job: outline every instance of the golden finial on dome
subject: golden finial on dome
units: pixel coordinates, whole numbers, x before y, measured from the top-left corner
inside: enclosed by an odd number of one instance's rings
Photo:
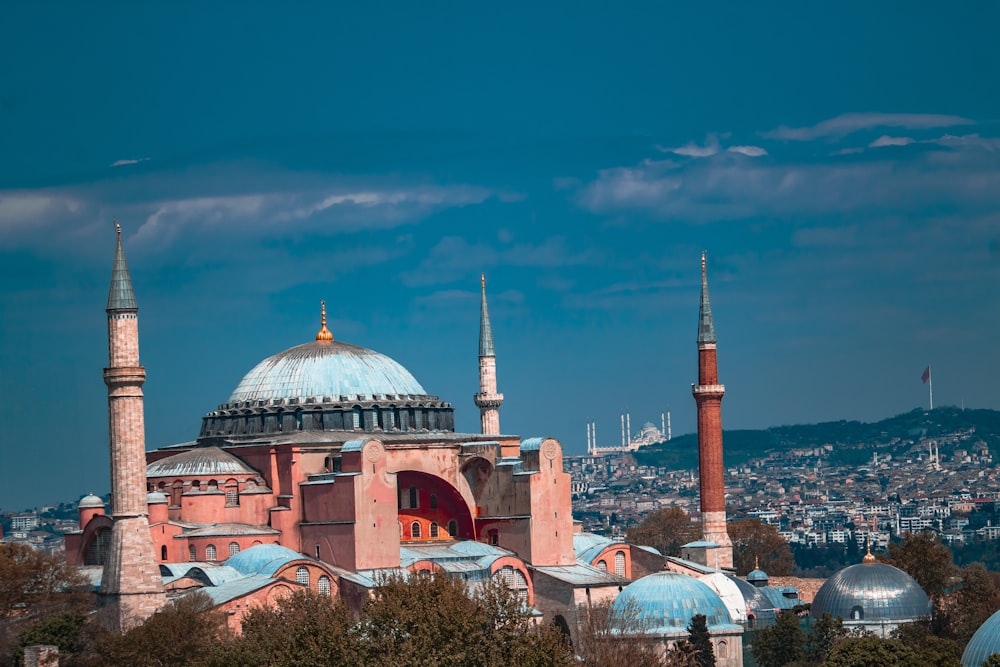
[[[316,341],[331,341],[334,339],[332,333],[328,330],[326,320],[326,315],[325,300],[321,302],[321,329],[316,335]]]
[[[759,570],[759,560],[757,555],[755,553],[755,563],[754,568],[755,570]]]
[[[863,558],[863,563],[873,563],[877,560],[872,554],[870,548],[870,540],[866,545],[866,554]]]

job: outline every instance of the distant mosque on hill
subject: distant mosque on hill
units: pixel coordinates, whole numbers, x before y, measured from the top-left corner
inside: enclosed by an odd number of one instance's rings
[[[327,326],[324,305],[315,339],[266,358],[249,370],[223,403],[203,416],[197,440],[145,452],[142,388],[146,373],[139,360],[138,308],[119,229],[108,301],[109,363],[103,375],[108,389],[112,486],[110,509],[93,494],[79,502],[80,531],[66,536],[67,558],[90,568],[102,599],[122,629],[152,614],[169,598],[201,589],[227,614],[236,632],[246,611],[302,588],[341,598],[351,609],[359,609],[382,574],[442,571],[474,587],[491,578],[504,582],[542,619],[556,622],[574,637],[588,606],[603,601],[635,606],[649,623],[646,635],[664,649],[687,636],[687,626],[694,614],[706,614],[719,667],[743,665],[743,630],[799,603],[795,590],[772,589],[761,571],[751,583],[733,576],[732,543],[727,532],[722,449],[721,403],[725,390],[718,377],[715,334],[703,254],[698,336],[698,382],[691,387],[698,414],[702,539],[684,546],[682,559],[573,529],[569,475],[563,471],[563,448],[556,439],[501,434],[499,415],[504,396],[498,392],[497,361],[483,277],[479,329],[479,391],[473,399],[481,415],[481,433],[456,433],[453,406],[427,390],[405,367],[379,352],[337,340]]]

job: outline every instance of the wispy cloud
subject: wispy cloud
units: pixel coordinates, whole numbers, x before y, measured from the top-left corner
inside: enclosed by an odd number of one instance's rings
[[[768,155],[767,150],[762,147],[750,145],[735,145],[737,146],[732,146],[727,149],[729,152],[741,154],[750,157],[759,157]]]
[[[803,214],[818,215],[849,212],[909,212],[917,215],[932,207],[960,208],[971,211],[1000,205],[1000,160],[993,152],[979,150],[990,141],[979,138],[975,140],[952,141],[951,151],[916,151],[899,156],[879,151],[848,160],[835,157],[812,161],[777,159],[766,161],[735,159],[725,153],[684,163],[645,161],[635,166],[606,169],[578,192],[577,203],[596,213],[617,216],[633,212],[673,221],[697,222]],[[877,145],[904,145],[890,139]]]
[[[782,126],[764,134],[765,138],[795,141],[809,141],[824,138],[839,138],[858,131],[886,127],[913,129],[928,129],[973,124],[972,120],[957,116],[936,114],[897,114],[872,112],[870,113],[847,113],[823,121],[815,125],[797,128]]]
[[[717,136],[713,134],[709,134],[704,145],[700,145],[694,142],[689,143],[679,147],[669,147],[657,146],[658,150],[684,156],[699,158],[713,156],[720,152],[720,144]]]
[[[146,157],[135,159],[121,159],[114,162],[109,166],[116,167],[137,164],[143,162],[148,161],[152,158]]]
[[[894,146],[905,146],[916,142],[912,137],[894,137],[886,135],[882,135],[868,144],[869,148],[874,148]]]

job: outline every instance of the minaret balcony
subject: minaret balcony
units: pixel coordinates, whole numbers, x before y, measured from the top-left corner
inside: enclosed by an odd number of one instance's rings
[[[486,409],[499,408],[503,402],[504,397],[502,393],[477,393],[474,397],[474,401],[476,406],[482,409]]]
[[[722,384],[712,384],[710,385],[692,385],[692,392],[694,396],[703,395],[721,395],[725,393],[725,386]]]

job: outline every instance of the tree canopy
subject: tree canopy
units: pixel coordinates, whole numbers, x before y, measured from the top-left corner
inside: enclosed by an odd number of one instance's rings
[[[682,508],[675,506],[671,506],[649,514],[641,523],[627,531],[626,540],[631,543],[639,545],[651,546],[667,556],[681,556],[681,546],[697,539],[699,534],[698,528]]]
[[[739,575],[744,576],[752,570],[758,562],[760,567],[771,576],[784,576],[790,574],[796,565],[788,541],[781,536],[776,527],[756,519],[749,518],[728,522],[728,532],[733,544],[733,553],[734,567]]]

